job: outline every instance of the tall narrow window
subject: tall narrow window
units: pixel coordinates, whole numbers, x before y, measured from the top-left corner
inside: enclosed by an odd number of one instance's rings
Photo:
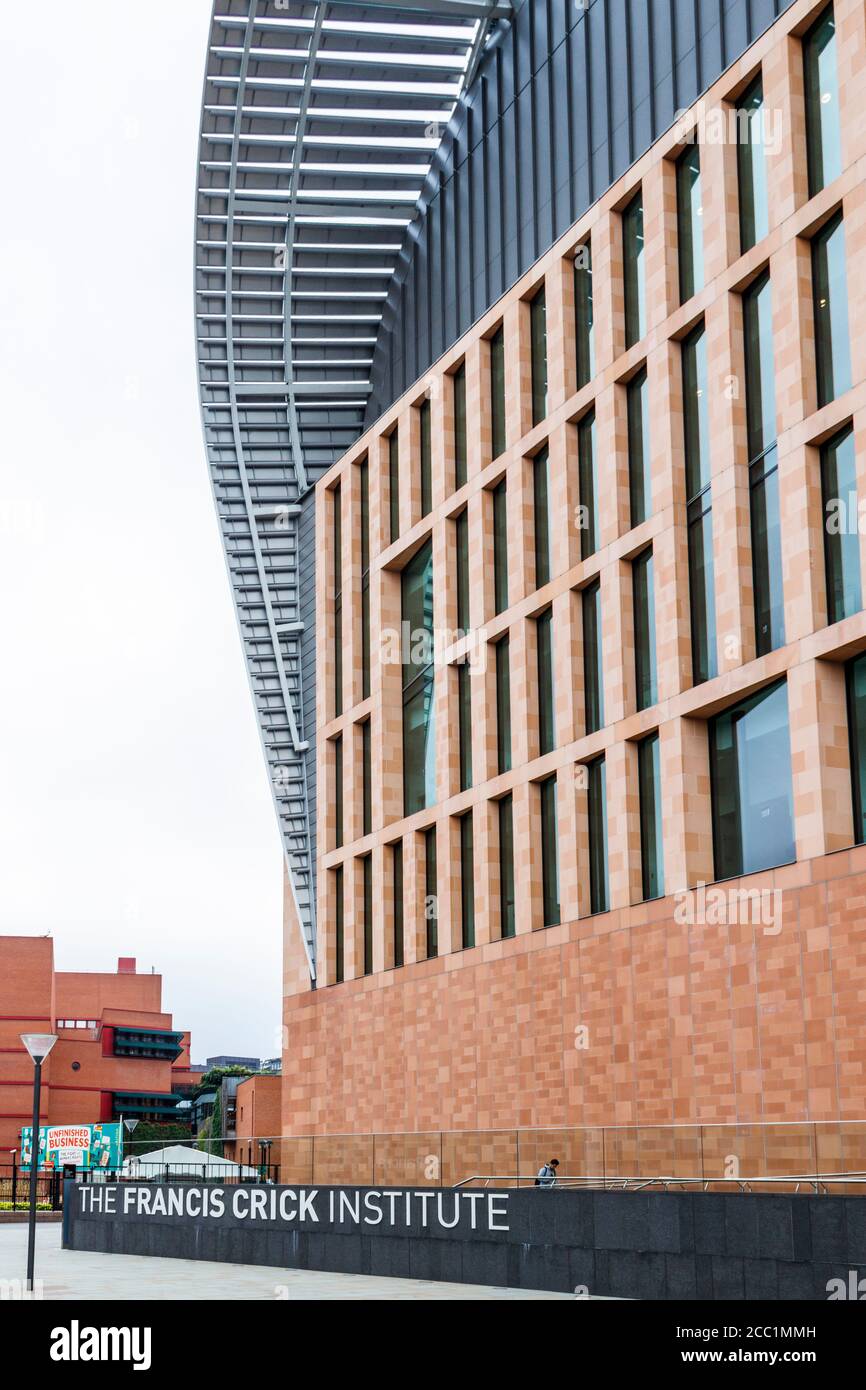
[[[345,975],[345,939],[344,916],[344,870],[342,866],[338,866],[334,872],[334,911],[335,933],[335,983],[343,982]]]
[[[628,449],[629,465],[630,513],[631,527],[639,526],[651,513],[651,496],[649,434],[649,404],[646,368],[643,368],[628,384],[626,392],[627,396]]]
[[[636,692],[637,710],[643,710],[657,701],[657,677],[653,555],[652,548],[648,548],[635,558],[632,565]]]
[[[595,373],[593,293],[591,244],[589,240],[576,251],[574,268],[577,388],[581,389],[591,381]]]
[[[475,947],[474,855],[473,838],[473,820],[471,811],[460,817],[460,850],[461,872],[460,897],[461,915],[461,937],[463,950]]]
[[[810,198],[814,196],[839,176],[842,168],[835,22],[833,8],[831,4],[822,13],[803,40],[804,61],[809,189]]]
[[[644,900],[654,899],[664,894],[663,844],[661,812],[660,757],[659,736],[657,732],[642,740],[638,745],[638,756],[642,893]]]
[[[490,383],[491,405],[492,458],[497,458],[504,450],[506,446],[505,416],[504,343],[504,331],[501,325],[490,341]]]
[[[866,652],[849,662],[846,669],[847,683],[850,759],[851,766],[855,844],[866,843]]]
[[[457,627],[464,633],[468,631],[470,626],[470,600],[468,510],[464,509],[455,519]]]
[[[457,666],[458,692],[458,722],[460,790],[464,791],[472,787],[472,741],[471,668],[466,661]]]
[[[395,427],[388,439],[389,499],[390,543],[396,542],[400,533],[399,510],[400,503],[399,490],[399,440],[397,427]]]
[[[553,671],[552,610],[549,608],[536,619],[539,744],[539,755],[543,756],[555,747],[555,727]]]
[[[782,561],[772,328],[771,288],[768,274],[763,274],[744,295],[747,433],[748,439],[753,578],[755,613],[756,652],[760,656],[784,643],[784,611],[782,581]]]
[[[423,832],[424,846],[424,872],[425,892],[424,909],[426,929],[426,952],[428,959],[438,956],[438,900],[437,877],[437,850],[436,829],[434,825]]]
[[[828,622],[832,624],[859,611],[862,606],[860,556],[859,517],[853,428],[849,425],[825,444],[821,450],[821,470],[824,513],[824,545]]]
[[[496,615],[502,612],[508,607],[508,542],[506,481],[504,477],[492,491],[493,509],[494,573],[494,607]]]
[[[719,879],[751,873],[793,861],[796,856],[793,826],[792,780],[786,685],[783,681],[765,689],[709,721],[709,738],[715,877]]]
[[[401,840],[392,846],[392,880],[394,909],[393,910],[393,952],[394,968],[401,968],[404,963],[404,894],[403,871],[403,848]]]
[[[431,433],[431,409],[429,399],[425,399],[419,407],[420,463],[420,486],[421,516],[426,516],[432,510],[432,456]]]
[[[682,343],[683,415],[685,456],[693,682],[698,684],[714,677],[717,672],[713,548],[711,477],[710,462],[706,343],[705,330],[702,323]]]
[[[511,769],[511,711],[510,688],[510,654],[509,639],[507,635],[496,642],[495,651],[497,728],[497,770],[500,775]]]
[[[363,947],[364,975],[370,975],[373,970],[373,909],[372,886],[372,857],[368,855],[362,859],[363,905]]]
[[[586,559],[596,551],[598,539],[598,501],[595,433],[595,411],[590,411],[580,422],[578,428],[578,464],[579,514],[581,533],[581,558]]]
[[[765,155],[765,115],[762,80],[759,76],[743,95],[737,110],[737,143],[741,255],[749,250],[767,235],[769,223]]]
[[[560,919],[557,809],[557,788],[556,777],[552,776],[539,784],[541,820],[541,854],[543,926],[558,925]]]
[[[688,146],[679,157],[676,168],[678,231],[679,281],[681,302],[684,303],[703,288],[704,282],[702,199],[700,159],[700,148],[696,143]]]
[[[454,446],[455,490],[463,487],[467,480],[467,432],[466,409],[466,381],[465,362],[462,362],[452,376],[453,402]]]
[[[371,729],[370,720],[360,725],[362,760],[362,826],[364,836],[369,835],[372,830],[372,784],[371,751]]]
[[[498,802],[498,810],[500,885],[500,934],[503,939],[513,937],[515,933],[515,891],[513,845],[513,824],[512,795],[508,794]]]
[[[622,217],[625,309],[625,326],[626,348],[630,347],[645,336],[646,328],[644,232],[642,193],[638,192],[623,212]]]
[[[533,459],[534,527],[535,574],[536,589],[549,583],[551,576],[549,495],[549,452],[546,447]]]
[[[344,794],[343,779],[344,775],[343,762],[343,739],[341,734],[333,741],[334,757],[334,784],[335,832],[335,848],[342,848],[344,841]]]
[[[593,914],[608,911],[608,858],[605,760],[602,756],[588,765],[588,827],[590,882],[590,909]]]
[[[343,712],[343,667],[342,660],[343,644],[342,621],[342,500],[341,487],[337,486],[333,491],[333,565],[334,601],[334,713],[337,717]]]
[[[369,515],[369,474],[367,461],[365,460],[359,467],[360,479],[360,538],[361,560],[361,651],[362,700],[370,697],[370,538]]]
[[[582,590],[582,616],[585,717],[586,734],[590,734],[602,727],[604,721],[603,706],[603,680],[601,630],[601,597],[600,582],[596,580]]]
[[[543,285],[530,302],[531,395],[532,399],[532,425],[537,425],[545,418],[547,411],[548,366],[547,359],[546,308],[545,290]]]
[[[812,242],[813,300],[819,407],[823,406],[851,388],[851,379],[844,223],[840,211],[817,233]]]
[[[433,583],[432,548],[429,540],[407,564],[401,576],[402,617],[404,640],[402,673],[403,693],[403,753],[404,815],[410,815],[435,801],[435,741],[434,718]]]

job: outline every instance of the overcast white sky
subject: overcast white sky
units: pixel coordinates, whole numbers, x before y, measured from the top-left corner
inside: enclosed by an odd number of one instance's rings
[[[0,102],[4,207],[0,227],[0,611],[3,657],[0,693],[0,933],[53,934],[58,967],[110,971],[121,953],[164,974],[164,1004],[193,1035],[194,1059],[226,1051],[272,1056],[280,1049],[281,853],[217,530],[201,435],[196,391],[192,278],[197,134],[210,0],[180,0],[150,13],[131,0],[43,0],[38,7],[4,5],[4,55]]]

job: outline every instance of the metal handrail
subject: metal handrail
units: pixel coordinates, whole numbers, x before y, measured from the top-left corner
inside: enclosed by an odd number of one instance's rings
[[[845,1173],[789,1175],[756,1175],[742,1178],[724,1177],[625,1176],[598,1175],[556,1176],[553,1182],[547,1181],[540,1185],[546,1188],[575,1189],[600,1187],[604,1190],[641,1191],[660,1185],[666,1192],[670,1187],[698,1186],[705,1192],[711,1187],[721,1184],[736,1185],[740,1192],[752,1192],[758,1184],[794,1184],[794,1192],[799,1193],[801,1185],[811,1187],[817,1195],[829,1193],[829,1184],[866,1184],[866,1172],[847,1172]],[[481,1181],[487,1188],[491,1182],[500,1183],[514,1182],[534,1185],[536,1180],[531,1174],[505,1175],[475,1174],[452,1185],[456,1189]]]

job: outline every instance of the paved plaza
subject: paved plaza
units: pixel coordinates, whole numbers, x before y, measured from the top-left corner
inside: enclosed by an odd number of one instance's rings
[[[37,1228],[36,1279],[42,1283],[42,1296],[47,1300],[230,1300],[276,1301],[297,1299],[334,1300],[542,1300],[571,1299],[567,1294],[358,1275],[286,1270],[268,1267],[62,1250],[60,1223],[44,1223]],[[22,1280],[26,1269],[27,1224],[0,1224],[0,1288],[6,1288],[6,1281]]]

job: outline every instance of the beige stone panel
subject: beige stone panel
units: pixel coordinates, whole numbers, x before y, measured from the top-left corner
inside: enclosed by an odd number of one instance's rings
[[[794,668],[788,673],[788,697],[795,827],[798,859],[809,859],[844,848],[852,843],[854,834],[844,666],[837,663],[812,660]]]

